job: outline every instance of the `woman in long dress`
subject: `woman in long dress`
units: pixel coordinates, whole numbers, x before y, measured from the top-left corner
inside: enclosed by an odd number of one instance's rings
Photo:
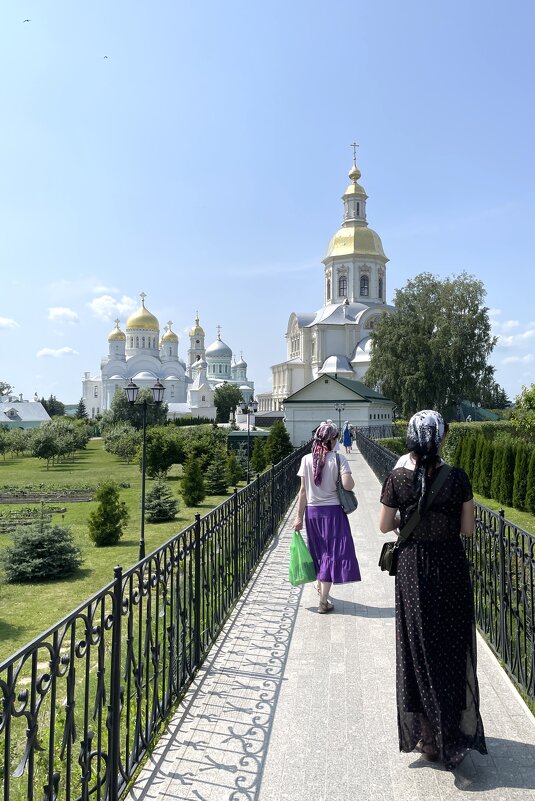
[[[341,481],[345,489],[351,490],[355,485],[347,459],[343,454],[334,452],[339,436],[335,425],[329,421],[321,424],[315,431],[312,452],[303,457],[298,474],[302,478],[294,529],[301,531],[305,519],[308,545],[315,566],[320,598],[318,612],[322,614],[334,611],[334,606],[328,597],[332,584],[360,581],[361,577],[347,515],[341,507],[336,488],[338,473],[337,456],[339,460]]]
[[[456,769],[470,748],[487,754],[482,721],[479,711],[479,692],[476,671],[476,643],[473,598],[468,564],[460,534],[472,536],[474,528],[473,494],[467,474],[459,468],[450,468],[448,476],[424,513],[427,496],[435,478],[445,465],[438,452],[445,434],[445,425],[440,413],[426,409],[413,416],[408,425],[407,446],[410,454],[403,467],[395,468],[385,480],[381,496],[380,529],[385,533],[403,527],[417,508],[423,516],[411,535],[399,548],[395,591],[396,621],[396,681],[399,748],[406,753],[417,749],[429,761],[441,760],[448,769]]]

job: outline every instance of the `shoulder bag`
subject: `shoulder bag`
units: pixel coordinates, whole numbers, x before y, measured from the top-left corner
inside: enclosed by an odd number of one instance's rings
[[[358,501],[355,493],[351,490],[347,490],[343,487],[341,479],[339,454],[335,453],[338,471],[338,474],[336,484],[337,492],[340,503],[345,513],[349,514],[357,509],[358,505]]]
[[[388,572],[390,576],[395,576],[397,571],[397,559],[399,546],[408,539],[421,518],[420,513],[416,510],[401,530],[396,541],[385,542],[382,547],[378,564],[382,571]],[[443,465],[429,492],[424,511],[424,515],[429,508],[433,499],[444,483],[451,470],[449,466]]]

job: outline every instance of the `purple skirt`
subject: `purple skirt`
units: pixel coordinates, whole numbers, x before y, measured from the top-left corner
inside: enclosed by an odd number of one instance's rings
[[[362,580],[347,516],[340,505],[318,506],[307,505],[305,513],[305,520],[308,545],[315,567],[318,580],[337,584],[358,581]]]

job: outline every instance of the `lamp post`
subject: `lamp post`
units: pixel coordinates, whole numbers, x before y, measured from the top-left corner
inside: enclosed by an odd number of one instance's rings
[[[258,409],[258,403],[252,398],[247,402],[240,403],[240,409],[243,414],[247,414],[247,483],[249,483],[250,477],[250,413],[255,414]]]
[[[341,431],[341,413],[345,408],[345,403],[343,402],[336,402],[334,406],[335,409],[338,413],[339,422],[338,429],[339,435]]]
[[[147,409],[149,405],[159,405],[163,400],[165,388],[158,379],[155,385],[151,387],[153,400],[153,404],[149,404],[146,399],[142,399],[142,459],[141,470],[142,474],[141,495],[141,520],[139,550],[139,561],[145,557],[145,539],[144,534],[145,512],[145,489],[146,467],[146,439]],[[132,380],[125,388],[125,392],[128,402],[133,405],[137,400],[139,388]]]

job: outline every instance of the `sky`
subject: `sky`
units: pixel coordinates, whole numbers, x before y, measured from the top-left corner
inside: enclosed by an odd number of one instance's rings
[[[269,2],[141,0],[4,0],[0,6],[0,378],[26,397],[55,395],[65,403],[77,403],[85,370],[95,374],[108,350],[107,337],[118,315],[122,329],[144,290],[147,308],[164,324],[171,319],[180,338],[179,355],[187,359],[188,332],[198,311],[208,345],[220,335],[238,357],[242,351],[258,393],[271,390],[271,365],[286,359],[285,333],[290,313],[316,310],[323,304],[323,264],[328,242],[342,222],[342,200],[356,140],[370,226],[380,235],[387,257],[387,303],[416,274],[427,271],[443,278],[465,271],[483,281],[497,344],[491,358],[497,380],[512,399],[535,380],[535,324],[533,262],[535,160],[532,140],[535,123],[533,45],[535,6],[527,2],[405,0],[345,1],[275,0]]]

